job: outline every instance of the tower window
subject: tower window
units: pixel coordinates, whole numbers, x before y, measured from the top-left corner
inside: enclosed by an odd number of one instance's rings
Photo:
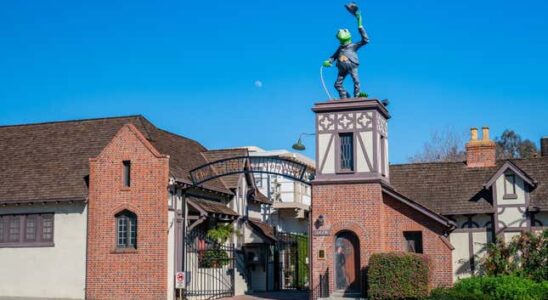
[[[123,161],[123,181],[124,187],[130,187],[131,185],[131,161],[127,160],[125,161]]]
[[[404,236],[406,243],[406,251],[410,252],[419,253],[423,253],[423,249],[422,232],[418,231],[404,231]]]
[[[136,248],[137,242],[137,216],[133,213],[126,210],[116,215],[117,235],[117,248]]]
[[[342,133],[339,135],[340,145],[340,169],[343,171],[353,171],[354,165],[354,158],[353,133]]]

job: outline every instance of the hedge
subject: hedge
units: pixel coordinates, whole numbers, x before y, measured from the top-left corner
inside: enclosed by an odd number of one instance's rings
[[[432,291],[431,300],[515,300],[539,300],[548,299],[548,280],[538,283],[526,278],[509,275],[507,276],[493,276],[475,277],[463,279],[457,282],[453,288],[441,289],[436,289]]]
[[[398,252],[372,254],[370,258],[368,272],[367,271],[369,285],[368,294],[369,299],[373,300],[384,299],[416,299],[428,297],[430,290],[430,269],[431,265],[430,261],[426,256],[414,253]]]

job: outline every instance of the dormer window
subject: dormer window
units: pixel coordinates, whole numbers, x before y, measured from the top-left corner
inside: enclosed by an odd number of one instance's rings
[[[339,133],[340,153],[340,158],[339,165],[340,171],[345,172],[350,172],[354,170],[354,148],[353,133]]]
[[[517,198],[516,189],[516,175],[512,173],[508,173],[504,174],[504,199],[515,199]]]

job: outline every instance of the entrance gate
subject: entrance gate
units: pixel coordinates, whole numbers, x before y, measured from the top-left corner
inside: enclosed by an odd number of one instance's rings
[[[187,276],[187,286],[184,292],[185,299],[215,299],[234,296],[234,266],[235,254],[233,245],[222,245],[208,239],[203,235],[192,234],[186,237],[185,248],[186,246],[186,258],[185,269]]]
[[[184,270],[187,275],[187,286],[184,292],[184,296],[189,299],[214,299],[233,296],[235,292],[235,250],[234,245],[220,245],[208,239],[202,233],[199,237],[195,233],[188,234],[185,238]],[[314,171],[304,164],[291,159],[275,156],[268,157],[260,156],[243,156],[218,160],[198,167],[189,172],[193,186],[199,186],[205,182],[224,176],[241,173],[258,173],[278,175],[309,185],[314,176]],[[307,236],[284,233],[277,233],[278,240],[275,246],[274,257],[276,269],[281,276],[277,276],[275,289],[283,290],[308,289],[309,281],[309,273],[308,240]]]
[[[277,274],[278,280],[278,289],[283,290],[306,290],[309,286],[309,271],[308,236],[302,234],[282,233],[278,232],[276,236],[278,240],[276,244],[275,274]]]

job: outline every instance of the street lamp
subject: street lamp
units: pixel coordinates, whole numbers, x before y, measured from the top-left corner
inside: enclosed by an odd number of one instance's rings
[[[305,145],[302,142],[302,137],[305,136],[309,136],[316,135],[313,133],[301,133],[296,143],[292,145],[292,149],[299,151],[302,151],[306,149]]]

